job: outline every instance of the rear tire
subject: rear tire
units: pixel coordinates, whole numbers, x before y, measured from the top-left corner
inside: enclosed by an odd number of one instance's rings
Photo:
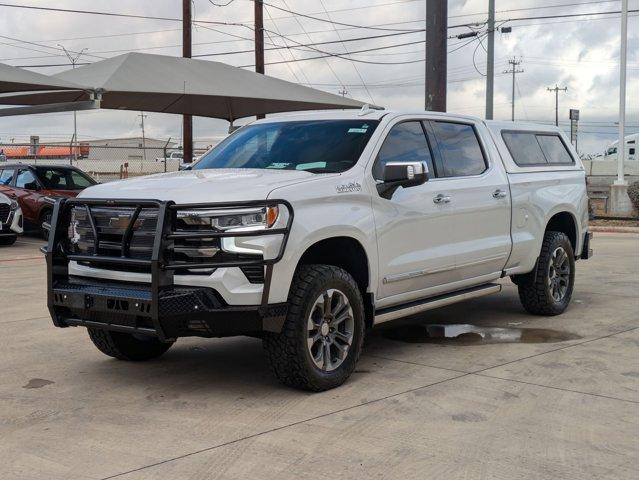
[[[15,236],[4,236],[0,237],[0,246],[10,246],[14,244],[17,240],[17,235],[13,235]]]
[[[346,381],[354,370],[361,352],[364,338],[365,316],[362,296],[357,284],[349,273],[338,267],[326,265],[302,265],[294,277],[289,296],[289,310],[281,333],[264,332],[263,343],[272,371],[281,382],[289,386],[310,391],[323,391],[337,387]]]
[[[88,333],[90,338],[96,347],[103,353],[107,355],[120,360],[135,361],[144,361],[159,357],[163,354],[174,344],[162,342],[151,336],[135,335],[92,328],[88,328]]]
[[[524,308],[531,314],[550,316],[558,315],[564,312],[570,303],[574,285],[575,275],[575,263],[574,254],[571,242],[563,232],[548,231],[545,234],[536,270],[526,275],[519,277],[516,281],[518,288],[520,300]]]

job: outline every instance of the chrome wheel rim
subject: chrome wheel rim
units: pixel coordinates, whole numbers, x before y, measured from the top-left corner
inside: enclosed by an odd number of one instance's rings
[[[352,343],[354,334],[354,320],[352,308],[345,294],[338,289],[329,289],[321,294],[315,301],[310,311],[307,323],[307,348],[316,367],[325,372],[329,372],[338,368],[346,359]]]
[[[553,299],[557,302],[559,302],[563,300],[567,294],[570,280],[570,263],[568,254],[563,247],[558,247],[553,251],[548,269],[547,282],[548,289]]]

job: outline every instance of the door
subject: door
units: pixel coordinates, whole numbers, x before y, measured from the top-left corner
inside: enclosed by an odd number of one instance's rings
[[[41,188],[40,184],[32,170],[27,168],[23,168],[18,170],[15,180],[15,187],[13,191],[25,218],[32,222],[38,222],[39,210],[38,200],[42,196],[38,194],[38,189]]]
[[[389,200],[373,194],[373,210],[377,232],[379,272],[378,299],[383,301],[377,306],[383,306],[408,301],[424,296],[424,290],[448,283],[455,266],[455,251],[451,247],[453,224],[450,220],[452,206],[445,197],[449,182],[445,180],[436,182],[430,180],[422,185],[408,188],[399,188]],[[436,167],[433,161],[433,153],[421,120],[411,120],[398,123],[390,128],[373,165],[373,178],[381,180],[384,166],[387,162],[404,161],[423,161],[429,166],[429,178],[436,177]]]
[[[450,198],[451,210],[449,220],[454,229],[450,246],[455,252],[456,269],[451,277],[460,282],[475,279],[480,283],[500,276],[511,250],[510,224],[511,220],[511,204],[509,186],[507,176],[497,158],[489,158],[478,134],[477,126],[473,124],[432,120],[426,128],[432,133],[439,176],[438,180],[446,183],[443,193]]]

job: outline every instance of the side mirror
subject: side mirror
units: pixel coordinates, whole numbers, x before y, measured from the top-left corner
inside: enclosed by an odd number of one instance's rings
[[[416,162],[390,162],[384,165],[383,178],[377,186],[378,193],[384,198],[390,199],[396,190],[400,187],[408,188],[424,184],[428,179],[428,167],[426,163],[418,161]]]
[[[25,189],[35,191],[39,191],[40,189],[40,188],[37,182],[33,181],[35,182],[30,182],[25,184]]]

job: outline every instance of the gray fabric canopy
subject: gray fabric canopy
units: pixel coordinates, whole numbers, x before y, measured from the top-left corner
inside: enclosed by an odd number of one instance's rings
[[[40,74],[8,65],[0,63],[0,94],[23,92],[53,90],[75,90],[84,88],[76,84],[62,79]]]
[[[89,100],[89,92],[101,93],[101,108],[171,113],[220,118],[231,121],[235,119],[260,114],[305,110],[359,108],[365,104],[357,101],[220,63],[166,56],[137,53],[129,53],[66,71],[52,77],[52,82],[84,85],[85,92],[46,92],[0,98],[0,104],[11,105],[32,105]]]

